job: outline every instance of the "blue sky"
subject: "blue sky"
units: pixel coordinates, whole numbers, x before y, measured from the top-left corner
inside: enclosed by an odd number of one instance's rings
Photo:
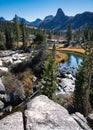
[[[83,11],[88,11],[93,12],[93,0],[0,0],[0,16],[2,16],[6,19],[9,20],[13,18],[15,14],[16,14],[21,17],[23,17],[28,20],[31,21],[36,20],[34,19],[39,18],[43,19],[45,16],[50,15],[55,15],[57,11],[58,8],[62,8],[62,9],[66,15],[70,16],[74,16],[75,14],[85,12]]]

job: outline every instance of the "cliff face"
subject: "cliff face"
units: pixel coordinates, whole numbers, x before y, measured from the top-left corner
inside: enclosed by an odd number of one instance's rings
[[[76,116],[72,117],[71,114],[70,116],[67,110],[58,104],[49,99],[45,96],[41,95],[42,96],[39,96],[30,101],[27,105],[27,108],[23,114],[21,113],[23,112],[17,112],[4,118],[5,119],[0,120],[0,130],[91,130],[91,129],[87,124],[87,122],[85,118],[79,114],[77,114],[78,116],[78,118],[75,118]],[[83,122],[78,124],[76,121],[74,121],[77,120]],[[84,127],[80,128],[79,124],[84,125]]]

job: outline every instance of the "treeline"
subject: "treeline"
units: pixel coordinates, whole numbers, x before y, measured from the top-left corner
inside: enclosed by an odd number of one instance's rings
[[[67,29],[65,33],[65,37],[67,41],[67,44],[64,46],[68,45],[66,46],[71,46],[69,45],[73,46],[78,45],[82,46],[82,43],[85,43],[85,41],[88,41],[88,36],[90,31],[93,32],[93,28],[90,28],[86,25],[81,28],[74,30],[72,30],[72,25],[70,22],[67,27]]]
[[[20,41],[22,45],[22,49],[23,48],[27,47],[30,43],[31,42],[30,39],[30,34],[36,34],[36,31],[38,31],[33,28],[27,27],[23,18],[20,22],[21,23],[19,23],[17,15],[16,14],[13,20],[14,21],[9,22],[11,21],[6,21],[0,22],[0,49],[12,49],[16,48],[18,49],[20,45]]]

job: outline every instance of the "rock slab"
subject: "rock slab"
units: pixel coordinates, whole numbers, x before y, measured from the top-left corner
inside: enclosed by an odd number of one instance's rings
[[[21,112],[17,112],[13,114],[8,116],[7,117],[2,119],[1,121],[0,119],[0,130],[24,130],[23,121],[23,117]]]
[[[49,99],[45,96],[41,95],[42,96],[39,96],[35,98],[27,104],[27,110],[25,110],[25,114],[26,130],[83,130],[78,124],[69,114],[67,110],[58,104]]]

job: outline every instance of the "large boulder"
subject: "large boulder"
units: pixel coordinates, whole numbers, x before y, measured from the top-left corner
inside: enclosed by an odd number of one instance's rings
[[[8,116],[1,120],[0,121],[0,130],[24,130],[23,119],[22,113],[21,112],[17,112],[13,114]]]
[[[0,67],[0,70],[7,72],[10,70],[6,67]]]
[[[59,92],[58,90],[56,94],[58,94],[56,95],[60,94],[66,97],[70,97],[73,93],[75,88],[75,80],[74,80],[67,78],[64,78],[60,79],[59,88]]]
[[[78,124],[69,114],[67,110],[58,104],[49,99],[45,96],[41,95],[42,96],[39,96],[35,98],[27,104],[27,110],[25,110],[25,118],[26,126],[26,130],[83,130]]]
[[[61,106],[58,104],[49,99],[45,96],[42,95],[35,98],[28,103],[27,102],[27,107],[23,114],[21,113],[23,112],[16,112],[12,114],[7,116],[4,118],[0,120],[0,130],[90,130],[92,129],[88,126],[86,118],[84,118],[84,116],[79,113],[76,113],[71,116],[66,109]],[[11,107],[10,105],[10,107],[9,110]]]

